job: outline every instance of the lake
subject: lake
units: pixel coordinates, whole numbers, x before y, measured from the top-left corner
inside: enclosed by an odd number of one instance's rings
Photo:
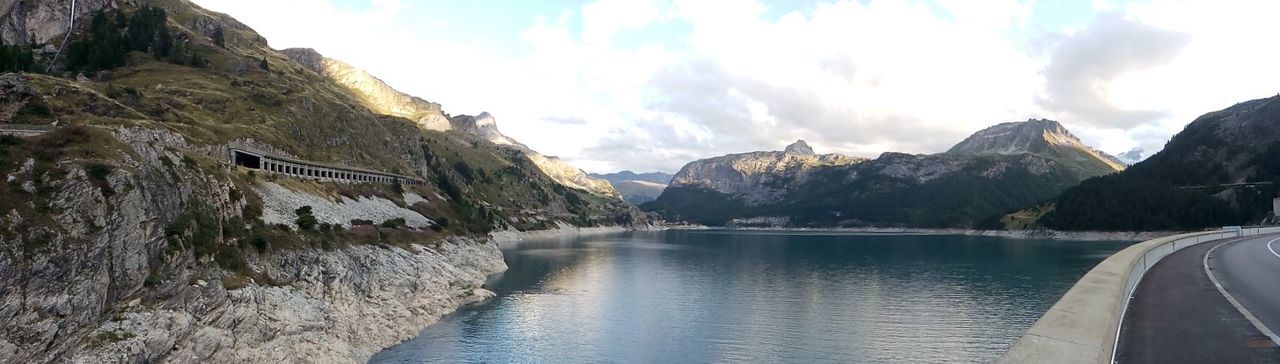
[[[1033,240],[947,235],[905,235],[695,230],[650,231],[523,242],[502,250],[511,269],[490,279],[488,284],[499,296],[485,303],[464,308],[422,331],[418,337],[373,356],[372,363],[467,362],[647,362],[651,363],[722,362],[988,362],[997,358],[1087,270],[1130,243]]]

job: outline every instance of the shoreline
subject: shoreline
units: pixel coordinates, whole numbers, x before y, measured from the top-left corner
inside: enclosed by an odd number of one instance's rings
[[[573,225],[561,223],[557,228],[550,229],[521,231],[513,230],[494,231],[489,234],[489,239],[503,248],[511,247],[522,241],[559,238],[573,236],[597,235],[633,231],[655,231],[671,229],[673,227],[658,225],[650,225],[642,228],[625,226],[578,227]]]
[[[959,235],[1000,237],[1018,239],[1076,240],[1083,241],[1143,241],[1183,233],[1174,231],[1143,231],[1139,232],[1129,231],[1114,232],[1106,231],[1068,231],[1046,230],[981,230],[950,228],[945,229],[935,228],[878,228],[872,227],[850,228],[807,228],[785,227],[718,227],[680,225],[665,227],[672,230],[705,230],[802,232],[857,233],[872,234],[927,235]]]

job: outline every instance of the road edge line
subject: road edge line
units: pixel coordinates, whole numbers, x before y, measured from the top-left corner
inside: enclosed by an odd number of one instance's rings
[[[1208,263],[1209,257],[1220,247],[1228,244],[1247,240],[1239,240],[1220,243],[1209,250],[1202,259],[1204,272],[1208,277],[1217,289],[1229,302],[1236,310],[1240,313],[1257,329],[1272,340],[1275,344],[1280,345],[1280,337],[1268,328],[1258,320],[1230,294],[1224,288],[1216,278],[1209,268]]]

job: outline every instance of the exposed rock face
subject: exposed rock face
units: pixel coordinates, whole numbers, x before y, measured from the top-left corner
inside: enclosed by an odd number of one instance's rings
[[[788,153],[804,155],[814,155],[815,153],[811,147],[803,140],[797,140],[794,144],[789,145],[784,148],[784,152]]]
[[[1113,172],[1123,170],[1126,165],[1114,157],[1084,144],[1057,121],[1042,119],[1032,119],[1027,121],[1002,123],[979,131],[952,147],[946,154],[955,155],[1002,155],[1035,154],[1073,159],[1083,161],[1098,161]]]
[[[836,154],[816,155],[802,140],[788,147],[786,152],[770,151],[726,155],[692,162],[683,167],[673,178],[670,187],[695,187],[709,189],[743,198],[749,204],[758,204],[776,201],[787,189],[787,184],[800,184],[806,182],[813,171],[826,167],[841,166],[863,162],[866,159]]]
[[[36,179],[54,196],[48,216],[61,229],[0,236],[0,303],[0,357],[0,362],[206,362],[223,363],[301,361],[306,362],[356,362],[365,360],[376,351],[414,336],[421,328],[462,304],[489,297],[491,293],[479,288],[487,275],[506,269],[495,243],[485,240],[454,239],[433,247],[389,248],[358,245],[335,250],[299,249],[249,256],[246,262],[270,282],[250,282],[240,289],[228,289],[217,278],[224,275],[196,261],[190,250],[175,250],[166,242],[164,221],[172,221],[191,203],[207,204],[213,214],[240,215],[244,201],[231,198],[234,186],[228,181],[172,162],[183,158],[179,150],[198,151],[203,147],[188,145],[180,135],[148,129],[122,129],[114,135],[131,150],[122,166],[105,175],[103,188],[93,183],[85,169],[73,163],[60,165],[64,176],[38,175],[28,166],[11,173],[16,184]],[[0,215],[0,226],[11,227],[42,216],[27,216],[7,208]]]
[[[428,101],[402,93],[365,71],[340,61],[328,58],[309,48],[290,48],[280,52],[315,72],[330,79],[352,91],[363,104],[375,112],[382,114],[402,117],[416,121],[422,128],[430,130],[445,131],[453,128],[447,115],[443,113],[440,104]]]
[[[887,152],[872,161],[832,154],[818,156],[801,140],[779,152],[758,152],[728,155],[688,163],[657,199],[644,207],[672,219],[713,225],[732,224],[756,226],[773,223],[800,226],[868,226],[901,225],[925,227],[971,227],[986,222],[990,217],[1045,200],[1089,177],[1112,173],[1123,167],[1120,162],[1081,143],[1056,121],[1035,120],[1000,124],[975,133],[944,154],[920,155]]]
[[[6,44],[24,44],[35,43],[39,44],[60,43],[67,30],[72,13],[71,8],[72,0],[44,0],[40,1],[18,0],[2,0],[0,4],[0,19],[4,19],[0,26],[0,38]],[[87,16],[100,9],[115,6],[116,0],[77,0],[75,6],[76,27],[87,26]]]
[[[297,251],[265,257],[258,263],[268,275],[291,280],[291,285],[279,287],[252,285],[228,291],[218,282],[199,281],[181,288],[181,301],[161,303],[153,308],[134,307],[119,314],[117,320],[108,321],[94,331],[99,335],[120,338],[93,349],[76,352],[73,362],[190,361],[221,363],[264,362],[363,362],[381,349],[411,338],[427,325],[461,305],[492,297],[493,293],[478,287],[487,275],[506,269],[495,243],[458,239],[432,249],[416,245],[407,249],[364,246],[344,248],[336,252]]]
[[[487,112],[483,112],[476,116],[464,115],[455,116],[449,120],[459,130],[465,133],[470,134],[499,145],[512,146],[526,149],[530,148],[506,136],[499,131],[496,120],[492,115]]]
[[[568,187],[586,191],[596,195],[620,198],[620,194],[605,180],[591,177],[584,171],[554,156],[546,156],[506,136],[499,131],[496,120],[489,112],[483,112],[477,116],[463,115],[453,117],[450,121],[457,130],[501,146],[511,147],[522,152],[544,173],[560,184]]]
[[[5,73],[0,76],[0,120],[8,121],[13,120],[15,115],[24,107],[33,96],[37,96],[34,91],[28,86],[24,77],[15,73]]]

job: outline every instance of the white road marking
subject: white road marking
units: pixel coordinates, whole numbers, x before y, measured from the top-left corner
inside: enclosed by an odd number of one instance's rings
[[[1204,256],[1202,261],[1204,271],[1215,287],[1229,302],[1239,312],[1256,328],[1278,345],[1280,345],[1280,336],[1271,330],[1259,320],[1230,294],[1226,290],[1212,272],[1209,267],[1209,258],[1218,248],[1230,243],[1244,241],[1243,239],[1240,240],[1230,241],[1219,244],[1211,248]],[[1270,250],[1270,243],[1280,240],[1280,237],[1267,243]]]
[[[1269,241],[1266,245],[1267,247],[1270,252],[1277,257],[1280,258],[1280,253],[1276,253],[1278,252],[1272,247],[1272,243],[1277,242],[1275,241],[1280,241],[1280,238],[1279,238]]]

